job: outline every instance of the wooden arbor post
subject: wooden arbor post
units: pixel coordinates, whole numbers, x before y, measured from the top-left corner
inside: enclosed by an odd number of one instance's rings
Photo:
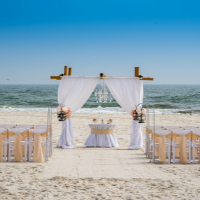
[[[72,68],[69,68],[69,70],[67,70],[68,68],[68,66],[64,66],[64,73],[59,75],[60,76],[50,76],[50,80],[51,79],[61,80],[61,76],[71,76],[72,74]]]
[[[139,77],[141,81],[142,80],[147,80],[152,81],[155,79],[148,77],[143,77],[143,76],[139,74],[139,67],[135,67],[135,77]]]

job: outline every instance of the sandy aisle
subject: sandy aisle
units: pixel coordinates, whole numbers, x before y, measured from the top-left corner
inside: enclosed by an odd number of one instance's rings
[[[61,123],[57,121],[55,113],[53,116],[53,155],[48,162],[43,164],[29,163],[0,163],[0,199],[200,199],[199,193],[200,191],[200,164],[182,165],[177,164],[163,165],[156,165],[149,163],[149,160],[145,158],[144,153],[140,150],[131,151],[126,149],[129,145],[129,128],[131,124],[131,117],[127,114],[73,114],[73,121],[75,129],[77,149],[69,150],[55,148],[61,129]],[[112,118],[114,123],[118,125],[116,130],[116,134],[120,147],[118,150],[114,149],[98,148],[83,148],[83,144],[90,132],[88,125],[92,120],[93,117],[106,120]],[[3,112],[1,110],[0,117],[0,124],[6,123],[29,124],[46,124],[46,113]],[[200,115],[156,115],[156,125],[200,125]],[[145,124],[141,127],[144,131]]]

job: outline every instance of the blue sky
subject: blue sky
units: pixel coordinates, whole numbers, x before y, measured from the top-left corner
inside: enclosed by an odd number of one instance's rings
[[[0,0],[0,84],[10,83],[13,84],[53,84],[59,82],[55,80],[50,80],[50,75],[57,75],[63,72],[63,67],[66,65],[72,68],[73,75],[77,75],[98,76],[102,71],[108,75],[119,76],[130,76],[134,75],[134,67],[139,66],[142,75],[156,78],[153,84],[200,84],[200,1],[190,0],[122,0],[93,1],[87,0],[82,1],[50,0],[37,0],[33,1],[27,0]]]

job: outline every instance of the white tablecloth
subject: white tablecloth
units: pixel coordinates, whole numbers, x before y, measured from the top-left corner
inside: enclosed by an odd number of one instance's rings
[[[115,134],[90,134],[87,139],[84,145],[88,147],[117,147],[119,146]],[[116,127],[116,125],[114,124],[89,124],[89,127],[92,129],[115,129]]]

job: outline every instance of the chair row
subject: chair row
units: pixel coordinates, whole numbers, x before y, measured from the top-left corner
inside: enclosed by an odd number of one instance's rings
[[[200,158],[199,154],[200,146],[200,129],[199,127],[191,126],[187,126],[183,127],[179,126],[148,126],[150,127],[146,127],[146,154],[148,158],[152,158],[154,163],[156,162],[163,163],[171,163],[171,159],[173,163],[179,163],[183,164],[190,163],[192,159],[193,163],[200,163]]]
[[[42,128],[40,127],[44,128],[48,128],[47,127],[51,128],[51,125],[44,125],[46,124],[40,125],[29,125],[21,124],[23,125],[19,124],[20,125],[14,124],[0,124],[0,128],[7,128],[5,129],[12,128],[27,128],[31,129],[36,128]]]
[[[48,157],[52,155],[52,130],[51,126],[43,125],[39,125],[34,127],[28,128],[26,127],[30,125],[20,125],[20,129],[18,125],[16,128],[9,128],[8,129],[8,125],[1,125],[0,128],[0,162],[6,161],[11,162],[11,161],[22,162],[30,161],[39,162],[43,162],[48,160]],[[6,126],[7,128],[2,128],[2,126]]]

